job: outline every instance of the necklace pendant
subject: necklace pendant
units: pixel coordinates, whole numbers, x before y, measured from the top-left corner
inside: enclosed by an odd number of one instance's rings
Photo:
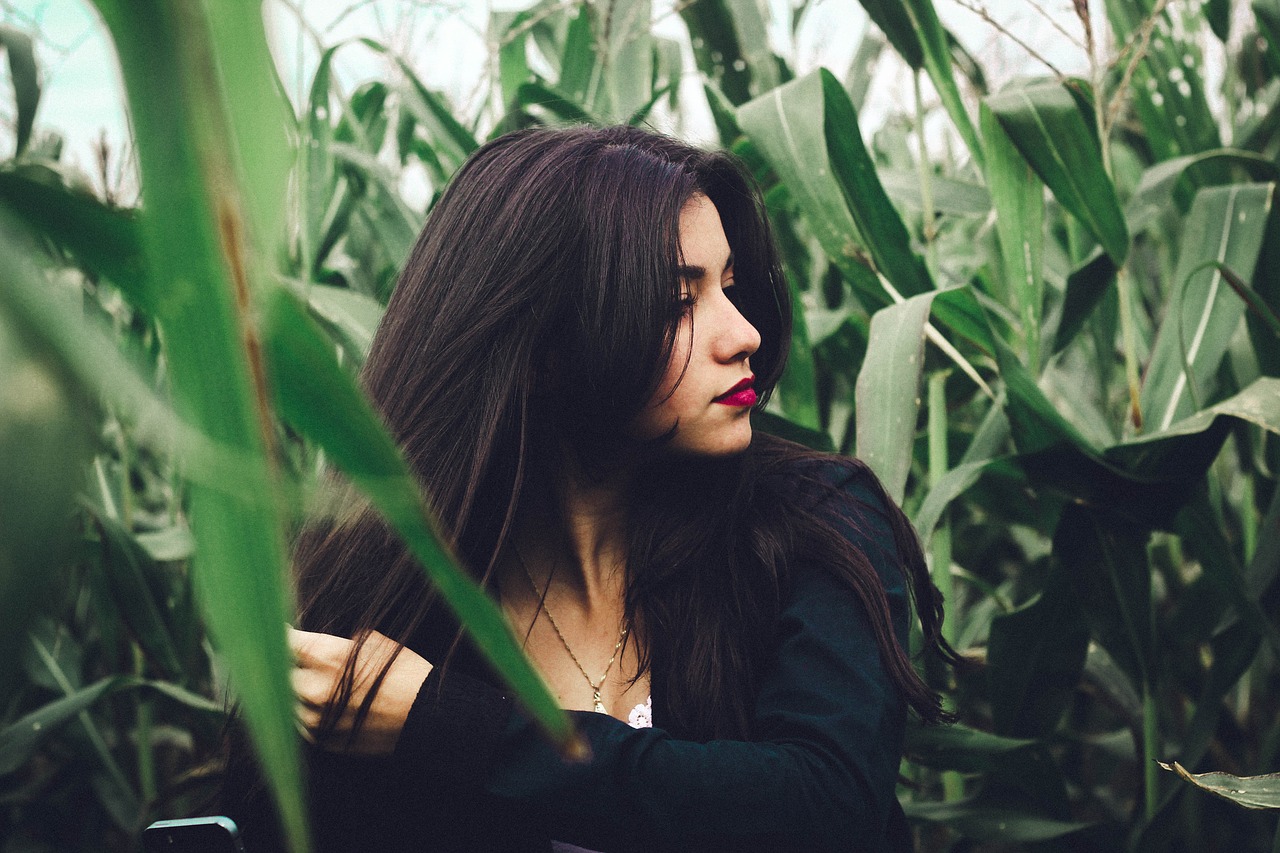
[[[597,689],[593,694],[594,704],[593,710],[598,713],[607,714],[607,710],[603,704],[600,693]]]

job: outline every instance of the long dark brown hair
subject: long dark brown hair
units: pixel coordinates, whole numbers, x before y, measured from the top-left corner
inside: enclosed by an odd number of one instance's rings
[[[678,227],[682,206],[697,193],[712,200],[734,256],[736,305],[763,341],[750,359],[762,405],[781,374],[790,336],[790,299],[758,191],[733,158],[631,127],[521,130],[487,143],[468,160],[435,205],[399,279],[362,374],[363,383],[419,478],[462,565],[487,585],[522,512],[544,498],[563,465],[592,475],[637,452],[626,428],[654,395],[670,359],[689,356],[671,351],[681,319]],[[870,562],[818,512],[786,496],[816,466],[802,464],[814,454],[761,436],[745,454],[727,459],[665,461],[661,440],[646,449],[643,475],[630,478],[626,609],[631,625],[644,626],[638,651],[674,722],[699,737],[747,737],[756,680],[792,560],[810,558],[849,585],[868,612],[886,670],[906,703],[928,722],[940,718],[939,698],[921,680],[893,633],[884,587]],[[357,637],[374,628],[404,643],[440,611],[418,565],[375,513],[365,508],[343,523],[316,523],[301,535],[295,558],[303,628]],[[901,563],[929,648],[951,656],[940,636],[941,608],[910,525],[885,499]],[[351,666],[335,706],[346,704]],[[862,473],[857,462],[844,461],[852,476]]]

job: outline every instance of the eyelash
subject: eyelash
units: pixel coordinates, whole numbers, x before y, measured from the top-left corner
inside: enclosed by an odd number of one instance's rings
[[[735,307],[740,307],[740,299],[744,291],[736,287],[737,283],[735,279],[731,279],[722,286],[722,290],[726,293],[727,297]]]
[[[681,294],[677,304],[681,315],[690,313],[697,303],[697,295],[692,291],[688,291]],[[736,281],[732,279],[727,282],[722,284],[722,291],[726,292],[729,299],[736,307],[738,293],[734,292]]]

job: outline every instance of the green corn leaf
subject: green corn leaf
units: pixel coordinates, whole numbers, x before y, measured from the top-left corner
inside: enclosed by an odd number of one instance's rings
[[[1137,526],[1166,527],[1190,495],[1189,488],[1206,470],[1226,433],[1222,427],[1194,431],[1203,433],[1181,447],[1181,464],[1171,468],[1139,466],[1131,453],[1102,452],[1059,413],[1014,354],[1003,343],[997,347],[997,358],[1006,393],[1005,409],[1017,454],[1013,459],[1032,483],[1094,507],[1101,507]]]
[[[924,50],[919,32],[912,19],[907,3],[902,0],[864,0],[861,4],[870,18],[883,33],[893,47],[914,71],[924,67]]]
[[[604,62],[592,106],[596,114],[607,116],[611,122],[625,122],[627,118],[639,112],[654,99],[652,88],[654,69],[654,44],[650,29],[652,10],[651,0],[600,0],[587,7],[598,15],[597,26],[604,35]]]
[[[252,740],[278,804],[291,849],[308,847],[302,781],[284,627],[290,611],[285,583],[286,561],[278,482],[266,456],[275,434],[251,312],[254,287],[268,278],[263,259],[273,257],[281,236],[288,156],[285,115],[267,45],[260,8],[253,4],[219,8],[213,15],[197,0],[97,0],[96,5],[112,36],[125,83],[144,191],[143,247],[155,289],[156,316],[165,334],[167,362],[176,408],[218,447],[241,459],[237,469],[190,488],[190,518],[197,549],[192,574],[212,638],[231,675]]]
[[[934,212],[959,216],[984,218],[990,214],[992,207],[991,195],[986,188],[980,185],[938,175],[929,177]],[[917,212],[922,211],[924,206],[918,171],[880,167],[877,171],[883,186],[890,197],[904,207]]]
[[[742,47],[742,57],[750,73],[752,92],[761,94],[774,88],[781,83],[778,58],[771,52],[768,33],[767,8],[760,0],[724,0],[737,36],[737,41]]]
[[[658,103],[665,95],[669,107],[674,111],[678,111],[680,107],[679,95],[684,74],[682,44],[679,40],[654,36],[654,72],[651,87],[654,93],[654,104]]]
[[[1259,377],[1247,387],[1226,400],[1201,410],[1163,430],[1138,436],[1106,450],[1108,458],[1143,477],[1156,478],[1180,471],[1192,471],[1217,453],[1214,448],[1194,449],[1194,445],[1224,431],[1229,419],[1252,425],[1280,435],[1280,377]]]
[[[352,173],[360,174],[360,170],[348,162],[343,164],[345,168],[338,172],[332,171],[333,157],[326,140],[324,158],[330,169],[328,184],[332,185],[332,194],[328,196],[329,203],[317,205],[321,216],[316,219],[314,236],[317,240],[306,247],[306,253],[300,256],[304,263],[303,269],[308,270],[310,281],[323,276],[325,267],[331,260],[334,250],[344,238],[350,235],[352,221],[359,211],[359,207],[366,194],[366,185],[362,181],[359,187],[353,186]],[[398,204],[382,210],[386,213],[404,219],[404,210]],[[317,199],[326,197],[322,188],[319,195],[311,197]]]
[[[872,316],[867,353],[858,376],[856,392],[856,455],[867,464],[882,482],[891,500],[901,504],[910,467],[920,402],[919,389],[924,357],[924,330],[936,292],[915,296],[903,303],[880,310]]]
[[[936,343],[947,344],[928,324],[929,312],[946,310],[952,315],[961,315],[973,297],[966,287],[945,291],[931,291],[879,311],[872,316],[868,344],[856,382],[855,399],[857,455],[871,466],[895,502],[901,502],[911,462],[916,423],[920,406],[919,391],[924,359],[924,341],[927,335]],[[952,348],[948,353],[967,372],[977,372]]]
[[[371,346],[373,337],[384,313],[384,308],[377,300],[351,289],[314,284],[298,292],[304,295],[313,315],[335,332],[337,340],[357,365],[362,365]]]
[[[971,487],[996,460],[984,459],[975,461],[963,462],[947,471],[931,488],[912,519],[913,524],[922,542],[928,544],[947,506]]]
[[[104,554],[102,563],[111,595],[129,630],[147,655],[167,676],[179,681],[184,680],[184,669],[179,659],[173,639],[159,608],[153,586],[148,582],[147,575],[155,575],[157,570],[149,555],[116,520],[93,511],[93,522],[102,537]]]
[[[1222,275],[1224,281],[1245,304],[1249,313],[1248,319],[1251,323],[1255,321],[1260,329],[1264,329],[1270,335],[1273,342],[1280,338],[1280,318],[1267,302],[1227,266],[1215,263],[1211,266]],[[1274,240],[1280,218],[1273,217],[1268,236],[1264,238],[1264,245],[1257,268],[1263,268],[1266,262],[1268,248],[1267,243]],[[1249,354],[1260,363],[1262,346],[1258,344],[1255,337],[1255,352]]]
[[[1196,187],[1212,179],[1214,174],[1205,170],[1205,166],[1230,164],[1242,167],[1256,181],[1274,181],[1280,179],[1280,165],[1267,157],[1248,151],[1236,149],[1217,149],[1201,153],[1183,156],[1157,163],[1144,171],[1126,206],[1125,215],[1130,232],[1135,234],[1145,230],[1176,207],[1184,212],[1189,209]]]
[[[1280,809],[1280,773],[1267,774],[1258,776],[1242,777],[1220,772],[1192,774],[1176,761],[1171,765],[1160,761],[1160,766],[1175,773],[1180,777],[1198,788],[1247,808],[1254,809]]]
[[[1251,424],[1280,434],[1280,379],[1263,376],[1238,394],[1159,433],[1148,434],[1111,447],[1101,454],[1073,439],[1070,427],[1053,423],[1050,415],[1036,413],[1049,402],[1034,399],[1031,391],[1017,390],[1018,403],[1006,406],[1016,441],[1022,441],[1027,450],[1012,458],[1036,486],[1060,492],[1081,503],[1100,508],[1140,526],[1168,529],[1218,454],[1233,422]],[[917,517],[923,535],[943,504],[984,472],[959,466],[953,476],[960,478],[937,497],[926,501]]]
[[[889,201],[862,140],[848,95],[829,71],[821,70],[779,87],[742,107],[737,115],[742,128],[790,190],[829,257],[845,272],[847,267],[860,265],[863,253],[903,297],[934,289],[922,260],[912,251],[908,231]],[[873,305],[885,305],[892,299],[884,290],[858,294],[871,299]],[[862,277],[854,271],[845,275],[854,284]]]
[[[1023,454],[1031,454],[1055,445],[1068,445],[1078,448],[1087,455],[1097,458],[1098,450],[1056,410],[1027,370],[1007,346],[997,342],[996,353],[1001,375],[1006,387],[1005,409],[1009,420],[1013,442],[1018,451]]]
[[[867,27],[862,35],[847,72],[844,84],[856,111],[861,111],[871,84],[877,60],[886,44],[886,39],[873,29]]]
[[[720,90],[709,81],[703,84],[703,91],[706,96],[713,120],[717,129],[720,142],[724,147],[734,149],[736,154],[739,144],[745,140],[743,132],[739,126],[734,106]]]
[[[272,382],[283,418],[324,450],[330,459],[367,496],[418,559],[433,586],[437,588],[498,671],[516,691],[528,709],[564,748],[572,745],[573,733],[569,720],[521,651],[496,605],[461,571],[433,528],[429,510],[402,455],[349,374],[341,369],[324,337],[289,291],[277,290],[268,305],[265,345]]]
[[[1210,109],[1199,69],[1204,67],[1204,57],[1199,47],[1180,25],[1174,22],[1169,9],[1163,8],[1155,22],[1155,36],[1146,43],[1132,78],[1130,91],[1122,94],[1130,98],[1146,132],[1146,141],[1157,161],[1221,147],[1217,120]],[[1153,3],[1130,0],[1106,0],[1105,5],[1108,17],[1116,37],[1121,42],[1139,38],[1154,10]]]
[[[452,174],[479,146],[474,134],[459,122],[443,95],[427,87],[401,55],[385,45],[372,39],[362,38],[353,40],[375,52],[388,56],[396,65],[405,82],[397,91],[403,100],[403,105],[430,136],[433,148],[447,167],[448,174]]]
[[[135,439],[169,448],[182,428],[166,405],[158,400],[102,329],[85,321],[78,292],[52,287],[31,262],[31,252],[23,252],[25,233],[5,211],[0,210],[0,267],[8,272],[0,292],[0,326],[6,336],[4,346],[10,347],[8,335],[15,333],[24,353],[45,359],[50,380],[60,382],[72,396],[80,419],[92,414],[95,400],[105,401],[134,431]],[[42,428],[58,437],[61,454],[78,457],[77,442],[68,440],[71,434],[47,424]],[[5,376],[22,377],[23,367],[6,368]],[[41,466],[51,474],[58,471],[60,466]],[[26,478],[16,477],[6,482],[27,482]],[[71,481],[78,482],[82,475],[76,472]],[[30,395],[37,399],[48,392],[34,393]],[[97,431],[97,423],[85,429]]]
[[[1040,596],[1013,612],[993,616],[988,644],[987,673],[994,731],[1005,736],[1039,738],[1053,734],[1071,701],[1083,670],[1089,637],[1079,603],[1062,573],[1054,571]]]
[[[1064,821],[1039,816],[1024,810],[984,804],[973,799],[954,802],[909,802],[902,804],[909,820],[943,825],[951,828],[965,837],[983,841],[999,841],[1021,843],[1047,841],[1077,832],[1088,827],[1089,823]]]
[[[373,207],[380,213],[379,222],[385,229],[378,234],[394,257],[405,258],[416,239],[423,218],[410,208],[399,192],[398,178],[376,155],[357,146],[334,141],[330,146],[330,153],[336,161],[359,172],[376,191],[372,194],[378,203]]]
[[[924,69],[928,74],[948,113],[975,162],[982,166],[984,153],[958,88],[952,69],[950,39],[938,18],[931,0],[860,0],[868,15],[885,34],[894,48],[914,71]]]
[[[1118,269],[1113,259],[1099,247],[1087,261],[1068,275],[1065,293],[1057,326],[1052,350],[1054,354],[1061,352],[1076,336],[1107,292],[1115,285]]]
[[[294,111],[279,77],[267,41],[262,11],[251,3],[234,13],[223,11],[224,4],[216,2],[207,6],[206,18],[212,45],[218,58],[217,68],[225,102],[235,108],[225,110],[226,126],[236,153],[235,164],[244,186],[251,188],[242,201],[255,228],[260,229],[263,251],[272,252],[283,242],[286,209],[283,203],[288,186],[288,174],[294,159],[287,134],[297,126]]]
[[[1053,551],[1085,612],[1093,637],[1115,660],[1135,684],[1150,687],[1157,673],[1156,650],[1157,646],[1151,586],[1151,569],[1147,554],[1148,531],[1105,515],[1079,504],[1071,504],[1065,509],[1054,535]]]
[[[754,0],[702,0],[696,3],[683,4],[679,7],[681,16],[688,28],[697,66],[707,80],[707,85],[713,85],[733,106],[740,106],[756,95],[761,95],[773,87],[753,86],[752,69],[744,57],[745,51],[735,18],[735,2],[748,10]]]
[[[109,208],[87,192],[69,187],[58,173],[42,164],[25,164],[0,172],[0,200],[21,217],[26,226],[38,232],[70,254],[87,271],[110,279],[134,306],[148,311],[148,288],[141,250],[136,213]]]
[[[1162,430],[1204,405],[1220,362],[1245,311],[1245,302],[1233,292],[1213,263],[1229,266],[1243,281],[1252,278],[1272,210],[1275,184],[1244,184],[1200,190],[1185,223],[1169,308],[1160,327],[1142,390],[1142,405],[1154,430]]]
[[[594,27],[594,20],[589,7],[584,4],[571,7],[562,50],[559,56],[559,74],[557,86],[573,103],[584,105],[592,103],[594,97],[593,90],[597,86],[600,72]]]
[[[1044,229],[1044,184],[1014,146],[986,103],[980,107],[980,122],[984,144],[987,182],[995,212],[1006,292],[1012,296],[1012,305],[1021,321],[1024,357],[1033,374],[1039,373],[1040,333],[1044,295],[1042,264]]]
[[[1192,552],[1196,554],[1206,577],[1217,586],[1239,619],[1255,634],[1269,643],[1274,653],[1280,653],[1280,629],[1265,612],[1254,594],[1248,589],[1242,569],[1235,557],[1233,549],[1220,527],[1213,508],[1204,492],[1200,491],[1177,518],[1175,528]]]
[[[648,124],[652,110],[664,97],[675,94],[676,90],[669,84],[653,90],[649,100],[642,104],[626,118],[625,124],[635,127]]]
[[[14,91],[16,111],[16,139],[15,158],[21,156],[26,149],[30,140],[41,92],[39,72],[34,53],[34,44],[30,35],[9,26],[0,26],[0,47],[4,48],[8,58],[10,78]]]
[[[858,228],[845,203],[843,192],[832,176],[834,170],[826,141],[822,84],[817,75],[810,75],[781,87],[741,107],[732,126],[747,134],[753,148],[775,172],[802,213],[826,255],[854,287],[859,299],[876,308],[890,303],[891,299],[876,282],[867,253],[860,242]]]
[[[1231,5],[1230,0],[1206,0],[1202,6],[1203,15],[1216,37],[1223,42],[1227,42],[1230,36],[1231,12]]]
[[[952,337],[977,350],[981,355],[989,357],[997,351],[990,316],[979,302],[972,287],[964,286],[947,288],[941,291],[933,307],[934,317],[948,328]],[[932,341],[940,346],[952,361],[982,389],[987,390],[977,376],[975,369],[954,351],[947,351],[947,345],[940,334],[931,329],[925,329]]]
[[[999,765],[1002,758],[1012,752],[1029,748],[1035,744],[1035,740],[1005,737],[958,724],[943,726],[927,726],[910,719],[907,728],[905,752],[914,763],[939,769],[952,769],[964,772],[980,772],[990,770]]]
[[[997,358],[1006,393],[1005,408],[1011,436],[1018,453],[1013,459],[1034,485],[1107,510],[1138,525],[1165,527],[1187,499],[1189,486],[1204,472],[1224,435],[1220,432],[1211,433],[1182,450],[1199,452],[1184,459],[1185,465],[1160,477],[1136,473],[1124,465],[1125,457],[1114,458],[1104,454],[1061,415],[1036,384],[1030,374],[1004,344],[997,347]],[[947,498],[940,494],[939,503]]]
[[[301,247],[301,262],[308,278],[314,277],[338,241],[349,219],[354,199],[345,177],[335,173],[334,160],[330,149],[333,141],[332,103],[335,99],[332,89],[332,63],[336,53],[346,44],[341,42],[328,48],[320,56],[308,96],[306,120],[299,131],[307,134],[298,156],[299,184],[305,192],[302,208],[306,245]],[[338,102],[346,106],[344,99],[337,98]]]
[[[223,705],[168,681],[149,680],[141,682],[140,686],[153,691],[168,700],[187,708],[209,716],[220,722],[225,720],[227,710]]]
[[[528,9],[536,21],[530,29],[534,49],[547,64],[554,75],[559,79],[562,71],[562,48],[568,23],[567,19],[578,11],[579,7],[575,5],[565,8],[556,0],[540,0]]]
[[[0,775],[12,773],[24,764],[46,738],[90,708],[103,697],[124,687],[138,683],[136,679],[125,676],[112,676],[96,682],[51,702],[24,716],[0,731]]]
[[[528,44],[535,13],[533,9],[518,12],[502,11],[491,11],[489,15],[488,33],[490,42],[498,46],[498,81],[503,105],[508,108],[515,98],[518,86],[531,79],[532,73],[528,58]]]
[[[1118,265],[1123,263],[1129,249],[1129,236],[1113,185],[1104,168],[1098,139],[1076,98],[1061,83],[1051,82],[1016,83],[986,99],[986,103],[1013,143],[1063,206],[1084,225]]]
[[[814,353],[809,334],[801,293],[793,276],[787,275],[792,302],[793,324],[791,342],[785,371],[777,386],[777,397],[788,420],[808,429],[817,431],[821,429],[816,387]]]
[[[101,427],[94,386],[86,384],[50,333],[79,340],[77,324],[61,322],[66,314],[78,320],[78,291],[52,287],[30,262],[31,239],[6,215],[0,215],[0,268],[5,271],[0,293],[0,376],[4,376],[0,396],[0,481],[7,485],[0,506],[0,618],[0,694],[7,695],[25,642],[27,624],[50,582],[72,552],[74,496],[82,486],[85,470]]]
[[[1259,32],[1265,39],[1265,55],[1269,59],[1272,73],[1275,74],[1280,67],[1280,3],[1275,0],[1255,0],[1251,5]]]
[[[1257,634],[1238,623],[1225,628],[1215,629],[1207,641],[1212,654],[1213,661],[1209,668],[1205,684],[1179,751],[1183,759],[1193,766],[1200,763],[1215,739],[1218,730],[1217,725],[1227,705],[1221,700],[1236,687],[1240,679],[1256,659],[1261,645]]]
[[[1274,58],[1270,39],[1262,60],[1272,71],[1272,78],[1260,90],[1255,97],[1257,105],[1251,115],[1241,118],[1233,132],[1233,142],[1237,148],[1251,151],[1266,150],[1280,130],[1280,51],[1276,51]],[[1276,8],[1280,12],[1280,3]]]
[[[1280,376],[1280,330],[1272,321],[1280,308],[1280,276],[1275,275],[1275,270],[1280,269],[1280,215],[1272,213],[1251,282],[1253,299],[1260,305],[1251,305],[1247,320],[1247,326],[1260,370],[1264,375]],[[1231,276],[1223,269],[1224,278],[1229,283],[1233,282]],[[1242,294],[1249,292],[1233,284],[1233,289]]]
[[[516,107],[524,109],[534,107],[543,108],[562,121],[597,125],[601,124],[594,117],[568,96],[539,80],[522,83],[518,88],[514,103]]]

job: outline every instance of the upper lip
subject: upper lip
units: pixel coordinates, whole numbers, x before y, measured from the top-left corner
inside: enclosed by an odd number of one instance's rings
[[[755,377],[752,375],[741,380],[727,391],[717,397],[716,399],[723,399],[737,393],[751,388],[754,382]]]

